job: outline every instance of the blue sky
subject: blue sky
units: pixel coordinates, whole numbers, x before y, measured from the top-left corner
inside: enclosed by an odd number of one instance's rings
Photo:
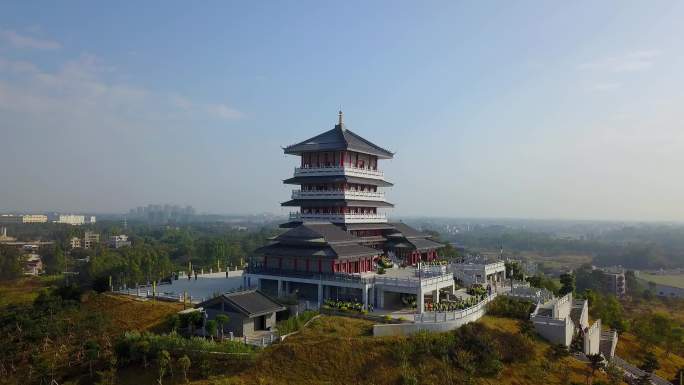
[[[287,212],[278,203],[287,200],[289,188],[280,182],[292,173],[296,159],[283,155],[280,148],[333,127],[340,104],[350,129],[397,153],[383,168],[395,185],[388,193],[398,215],[665,220],[683,220],[684,121],[681,108],[684,82],[684,3],[672,1],[538,2],[381,2],[198,2],[48,2],[4,1],[0,6],[0,170],[0,210],[124,211],[133,206],[164,202],[193,205],[201,211],[222,213]]]

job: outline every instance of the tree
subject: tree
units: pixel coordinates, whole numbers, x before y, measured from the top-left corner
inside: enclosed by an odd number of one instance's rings
[[[134,349],[136,355],[139,355],[143,362],[143,367],[147,369],[148,361],[148,355],[151,349],[149,341],[145,340],[146,339],[141,339],[135,344]]]
[[[210,337],[213,340],[217,333],[217,321],[215,320],[207,320],[205,324],[205,329],[207,333]]]
[[[601,369],[605,366],[604,361],[604,357],[600,354],[591,354],[586,356],[589,359],[590,375],[588,383],[593,383],[593,379],[596,371]]]
[[[575,293],[575,274],[570,273],[560,275],[561,288],[559,290],[559,295],[563,296],[569,293]]]
[[[66,258],[61,246],[57,242],[52,249],[48,249],[47,253],[43,254],[43,261],[45,265],[45,269],[47,274],[61,274],[65,270],[66,266]]]
[[[557,361],[565,357],[569,356],[570,352],[567,346],[561,343],[561,344],[552,345],[549,349],[548,356],[551,360],[556,361]]]
[[[227,315],[223,314],[219,314],[217,315],[216,315],[215,319],[218,324],[220,335],[221,340],[223,340],[224,336],[224,326],[229,322],[229,318]]]
[[[159,377],[158,378],[158,384],[163,385],[162,381],[168,369],[171,360],[169,352],[165,350],[161,350],[158,354],[157,360]]]
[[[100,351],[100,347],[96,340],[87,340],[84,346],[85,356],[87,360],[89,369],[90,377],[93,378],[93,363],[98,359]]]
[[[675,326],[669,328],[669,330],[663,331],[664,335],[666,355],[666,358],[668,358],[670,353],[674,350],[681,349],[682,345],[684,345],[684,330],[680,327],[673,327]]]
[[[660,364],[656,356],[653,351],[648,351],[646,354],[642,363],[639,367],[642,370],[650,374],[652,374],[656,370],[660,368]]]
[[[608,383],[611,385],[617,385],[621,384],[624,377],[624,373],[622,369],[618,367],[615,363],[609,362],[605,369],[606,374],[608,378]]]
[[[20,255],[16,248],[0,245],[0,279],[5,280],[15,279],[22,276],[22,260]]]
[[[183,377],[185,382],[187,383],[188,381],[188,372],[191,365],[191,361],[189,357],[185,355],[178,359],[178,364],[180,367],[183,373]]]
[[[475,361],[475,356],[470,352],[466,350],[458,349],[455,353],[454,357],[454,361],[457,366],[462,370],[465,377],[463,381],[467,384],[473,383],[474,377],[477,369]]]

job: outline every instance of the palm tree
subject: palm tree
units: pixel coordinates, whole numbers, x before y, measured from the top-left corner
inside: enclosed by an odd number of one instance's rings
[[[224,325],[225,325],[229,322],[229,318],[227,315],[223,314],[219,314],[217,315],[216,315],[215,319],[218,324],[221,340],[223,340],[224,336]]]
[[[159,385],[163,385],[162,382],[164,376],[169,366],[171,358],[169,352],[165,350],[160,350],[158,356],[158,370],[159,368],[158,375],[159,373],[158,383]]]
[[[92,340],[88,340],[85,344],[85,353],[88,363],[90,376],[92,379],[93,373],[93,364],[99,356],[100,351],[100,347],[97,341]]]
[[[178,363],[183,373],[184,379],[187,384],[188,381],[188,376],[187,378],[188,371],[191,365],[191,361],[189,357],[185,354],[184,356],[178,359]]]
[[[596,371],[601,369],[605,366],[604,361],[604,357],[600,354],[591,354],[586,356],[589,360],[589,364],[591,369],[590,377],[587,378],[589,384],[593,383],[593,379]]]

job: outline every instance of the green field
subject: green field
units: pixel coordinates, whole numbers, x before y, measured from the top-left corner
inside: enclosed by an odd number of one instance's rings
[[[639,278],[645,281],[665,285],[682,288],[684,288],[684,274],[672,275],[658,275],[645,273],[641,272]]]

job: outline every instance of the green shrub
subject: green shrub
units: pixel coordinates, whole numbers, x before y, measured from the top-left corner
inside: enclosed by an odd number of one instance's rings
[[[278,323],[277,328],[278,332],[282,335],[288,334],[299,330],[310,320],[319,313],[315,311],[306,311],[295,317],[291,317]]]
[[[534,309],[534,305],[531,301],[521,300],[504,296],[500,296],[491,301],[487,306],[487,314],[496,316],[512,318],[523,320],[529,319],[531,313]]]

